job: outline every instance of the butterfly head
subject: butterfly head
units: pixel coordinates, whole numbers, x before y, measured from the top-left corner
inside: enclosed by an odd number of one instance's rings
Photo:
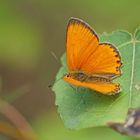
[[[67,81],[72,78],[72,75],[69,73],[66,74],[65,73],[62,79],[65,81]]]
[[[86,81],[87,77],[88,76],[81,72],[75,72],[73,73],[69,73],[64,75],[63,78],[64,81],[69,82],[75,80],[73,81],[77,80],[75,81],[82,81],[80,82]]]

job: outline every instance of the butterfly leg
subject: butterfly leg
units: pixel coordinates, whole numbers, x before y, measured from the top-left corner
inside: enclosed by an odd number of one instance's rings
[[[74,90],[77,95],[79,91],[79,89],[78,91],[79,87],[71,85],[70,85],[73,90]]]
[[[69,86],[75,91],[75,87],[72,85]]]

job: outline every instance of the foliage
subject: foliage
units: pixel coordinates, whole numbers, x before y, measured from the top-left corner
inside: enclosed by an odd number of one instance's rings
[[[138,94],[140,91],[139,87],[140,81],[140,77],[137,75],[140,75],[140,67],[139,63],[140,53],[140,30],[138,28],[133,36],[127,32],[123,31],[116,31],[109,35],[105,33],[100,37],[101,42],[109,42],[115,45],[120,51],[123,64],[122,71],[122,76],[116,79],[115,81],[120,83],[122,87],[122,91],[117,95],[109,96],[103,95],[94,91],[87,89],[78,87],[77,91],[76,88],[71,86],[60,79],[67,71],[65,60],[65,56],[63,56],[62,61],[63,65],[60,69],[57,75],[55,83],[53,89],[56,95],[56,105],[58,105],[58,110],[61,116],[65,123],[66,127],[79,129],[84,128],[100,126],[105,126],[109,122],[123,122],[126,117],[127,110],[131,107],[140,107],[139,97],[140,99],[140,94]]]

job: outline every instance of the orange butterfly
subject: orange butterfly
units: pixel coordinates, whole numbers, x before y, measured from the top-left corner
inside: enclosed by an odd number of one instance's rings
[[[120,90],[120,84],[114,83],[112,83],[112,80],[117,77],[121,75],[120,67],[122,65],[120,56],[118,51],[112,44],[106,43],[99,43],[99,39],[98,37],[91,27],[86,23],[80,19],[74,18],[70,18],[67,28],[67,37],[66,41],[67,51],[67,62],[69,70],[69,74],[64,75],[63,80],[73,85],[89,88],[95,90],[99,92],[107,95],[111,95],[119,92]]]

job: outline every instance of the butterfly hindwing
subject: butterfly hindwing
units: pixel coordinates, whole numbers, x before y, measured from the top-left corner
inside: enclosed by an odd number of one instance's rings
[[[119,92],[120,90],[120,85],[116,83],[102,83],[96,82],[98,83],[94,82],[89,83],[91,82],[82,82],[78,80],[71,78],[72,77],[66,78],[65,76],[64,80],[69,83],[72,84],[74,84],[76,86],[83,87],[98,91],[98,92],[109,95],[112,95]]]

